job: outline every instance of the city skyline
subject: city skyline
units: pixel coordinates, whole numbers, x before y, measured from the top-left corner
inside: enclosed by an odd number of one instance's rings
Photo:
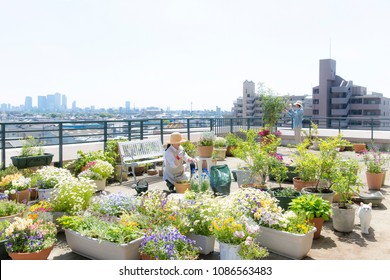
[[[231,110],[233,101],[240,97],[242,82],[246,80],[261,82],[281,94],[302,95],[311,93],[311,89],[318,84],[318,63],[320,59],[332,58],[338,60],[337,71],[353,79],[354,84],[367,86],[367,90],[390,95],[390,86],[388,82],[390,58],[387,54],[390,44],[389,38],[385,36],[390,20],[387,16],[390,6],[388,1],[312,1],[257,1],[253,0],[233,1],[134,1],[80,1],[19,0],[2,2],[0,13],[0,34],[2,41],[0,48],[1,103],[24,104],[25,96],[45,95],[60,92],[68,97],[68,109],[74,99],[81,108],[93,106],[97,108],[124,107],[124,102],[128,100],[136,107],[143,108],[151,106],[174,109],[213,109],[218,106],[225,110]]]

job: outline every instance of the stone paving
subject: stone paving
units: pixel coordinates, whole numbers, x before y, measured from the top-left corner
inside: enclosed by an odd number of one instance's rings
[[[387,176],[385,184],[381,191],[385,198],[379,206],[373,208],[371,226],[367,235],[360,233],[359,219],[356,215],[355,222],[355,227],[352,233],[340,233],[333,230],[331,220],[324,223],[321,236],[319,239],[313,241],[312,247],[305,259],[328,260],[369,260],[373,259],[386,260],[390,260],[390,219],[388,209],[390,206],[390,176]],[[67,245],[64,234],[60,232],[59,237],[59,241],[49,257],[49,259],[70,260],[80,260],[85,258],[77,254],[73,253]],[[136,194],[136,191],[130,187],[133,183],[131,176],[128,181],[120,185],[116,183],[105,188],[108,193],[118,192]],[[166,184],[159,175],[151,176],[145,175],[143,178],[149,182],[149,189],[156,189],[167,190]],[[220,164],[228,164],[229,168],[232,170],[243,164],[241,160],[229,157],[224,161],[217,162]],[[215,252],[207,256],[201,256],[202,259],[219,259],[219,253],[218,242],[216,242]],[[289,148],[279,147],[278,150],[286,159],[293,150]],[[362,158],[350,151],[341,153],[343,157],[357,157],[363,166]],[[275,260],[281,260],[287,258],[271,253],[268,259]],[[231,185],[231,192],[238,191],[238,184],[233,181]],[[360,175],[363,182],[366,182],[364,171],[360,171]],[[362,192],[368,192],[367,186],[363,186]],[[269,185],[275,185],[275,182],[269,182]]]

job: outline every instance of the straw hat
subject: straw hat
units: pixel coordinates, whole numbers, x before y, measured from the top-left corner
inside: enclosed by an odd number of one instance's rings
[[[175,132],[170,135],[170,139],[166,142],[169,144],[180,144],[186,142],[187,142],[187,140],[182,138],[181,134],[179,132]]]
[[[298,106],[302,107],[302,101],[299,100],[295,102],[294,105],[300,105]]]

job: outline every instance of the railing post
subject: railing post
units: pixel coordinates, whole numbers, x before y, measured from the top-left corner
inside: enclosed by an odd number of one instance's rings
[[[190,140],[190,119],[187,119],[187,139]]]
[[[6,148],[5,143],[6,143],[5,139],[6,135],[5,130],[5,125],[3,122],[1,125],[1,149],[2,151],[1,164],[0,168],[3,169],[5,169],[6,163]]]
[[[63,124],[61,121],[59,124],[59,166],[57,167],[62,168],[63,164]]]
[[[339,127],[339,135],[341,132],[341,120],[339,117],[338,121]]]
[[[374,124],[373,126],[374,123],[372,117],[371,120],[371,142],[373,143],[374,137],[373,133],[374,135]]]
[[[214,119],[210,118],[210,131],[213,131],[213,120]]]
[[[163,144],[164,143],[164,139],[163,134],[164,136],[163,129],[163,119],[160,119],[160,135],[161,143]]]
[[[144,129],[143,125],[143,121],[141,119],[140,124],[140,140],[143,140],[143,133],[144,135],[143,129]]]
[[[104,121],[104,151],[106,150],[107,146],[107,138],[108,140],[107,133],[107,121]]]
[[[230,132],[233,133],[233,118],[230,118]]]
[[[309,135],[311,135],[312,125],[312,120],[310,116],[309,118]]]
[[[131,136],[132,132],[131,131],[132,122],[130,121],[128,121],[128,140],[131,141]]]
[[[250,120],[251,119],[247,118],[247,130],[251,129],[250,128]]]

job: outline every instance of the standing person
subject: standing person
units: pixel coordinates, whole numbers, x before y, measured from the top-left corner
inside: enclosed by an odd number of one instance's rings
[[[293,109],[291,104],[290,103],[290,107],[287,113],[293,120],[293,126],[295,138],[295,144],[297,145],[301,143],[302,141],[301,137],[301,133],[303,117],[303,111],[302,102],[300,101],[298,101],[293,104],[294,105],[294,109]]]
[[[187,172],[185,172],[186,163],[193,163],[194,159],[189,157],[181,145],[181,144],[189,140],[187,140],[182,138],[181,134],[179,132],[175,132],[170,135],[168,143],[168,147],[165,152],[164,157],[163,179],[166,181],[168,188],[170,192],[175,192],[174,186],[175,182],[178,182],[182,180],[189,180],[191,175]]]

